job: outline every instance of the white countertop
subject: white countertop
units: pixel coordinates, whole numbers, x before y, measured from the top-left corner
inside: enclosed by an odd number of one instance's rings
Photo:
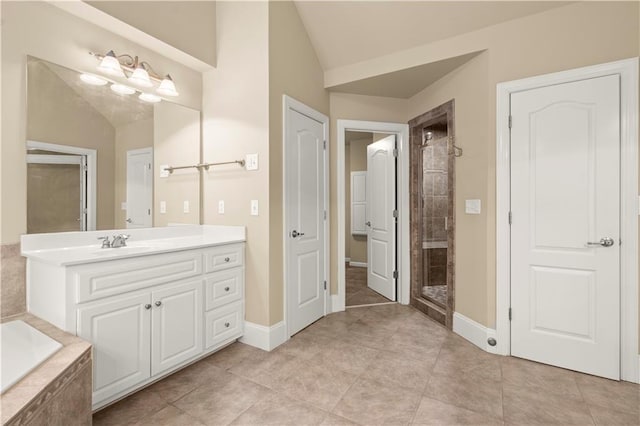
[[[23,235],[21,239],[22,255],[30,259],[61,266],[67,266],[143,256],[236,243],[246,241],[245,227],[202,225],[189,225],[172,227],[79,232]],[[101,244],[96,238],[103,236],[111,236],[119,234],[130,234],[126,247],[114,248],[101,248]]]

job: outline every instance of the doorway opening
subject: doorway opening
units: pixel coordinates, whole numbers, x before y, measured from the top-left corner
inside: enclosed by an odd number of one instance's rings
[[[338,294],[332,295],[332,311],[337,312],[349,307],[398,302],[409,304],[409,237],[408,166],[408,124],[344,120],[337,120],[338,194]]]
[[[412,278],[411,283],[411,305],[415,307],[433,319],[451,329],[453,324],[454,303],[455,247],[455,200],[454,196],[455,166],[455,158],[462,155],[462,150],[455,145],[454,118],[454,99],[415,118],[409,122],[411,134],[411,181],[410,192],[412,212],[411,225],[412,246],[411,251]]]

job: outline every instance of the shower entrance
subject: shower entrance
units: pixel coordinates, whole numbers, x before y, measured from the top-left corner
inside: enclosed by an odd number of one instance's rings
[[[410,142],[411,262],[411,305],[451,329],[453,322],[454,302],[455,216],[454,193],[455,157],[462,156],[462,150],[455,145],[454,132],[454,99],[415,118],[410,121]]]

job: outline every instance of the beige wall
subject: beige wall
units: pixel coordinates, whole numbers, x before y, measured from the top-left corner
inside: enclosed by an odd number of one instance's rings
[[[331,294],[337,294],[337,262],[345,259],[338,260],[337,253],[337,219],[338,215],[337,200],[337,119],[375,121],[401,123],[407,123],[407,99],[401,99],[356,95],[341,93],[330,93],[330,100],[330,195],[330,222],[331,226],[330,239],[330,257],[331,261],[330,282]]]
[[[329,94],[324,88],[323,72],[312,45],[293,3],[289,1],[282,2],[269,2],[269,187],[269,219],[270,239],[269,244],[270,266],[269,273],[271,324],[275,324],[283,319],[284,308],[283,303],[283,235],[287,230],[283,230],[282,159],[283,155],[282,132],[282,95],[288,95],[329,117]]]
[[[210,65],[215,66],[216,46],[216,34],[215,21],[216,1],[87,1],[90,5],[145,32],[150,35],[171,45],[197,58]]]
[[[180,95],[179,101],[188,106],[200,108],[202,97],[202,83],[201,74],[119,36],[80,19],[44,2],[1,2],[2,22],[1,34],[2,50],[2,116],[1,177],[3,202],[1,215],[0,238],[1,243],[17,242],[26,229],[26,169],[24,145],[26,138],[26,80],[25,76],[26,56],[31,55],[75,70],[95,70],[96,60],[86,53],[90,51],[102,51],[111,48],[119,52],[129,52],[138,55],[151,63],[160,72],[170,72],[177,84]],[[111,205],[109,211],[114,211]]]
[[[372,141],[373,134],[369,133],[362,133],[363,137],[368,134],[368,138],[352,140],[347,148],[349,154],[345,156],[345,165],[346,173],[345,184],[345,254],[352,262],[367,263],[367,237],[362,235],[351,235],[351,215],[350,202],[351,186],[350,177],[352,171],[367,171],[367,147]],[[346,250],[348,246],[349,251]]]
[[[167,177],[160,177],[160,171],[163,165],[174,166],[194,165],[200,163],[200,112],[183,106],[167,102],[154,105],[153,131],[154,195],[154,226],[166,226],[171,223],[188,224],[200,224],[200,177],[196,169],[186,169],[176,170]],[[166,213],[160,213],[160,201],[166,201]],[[189,202],[189,211],[184,213],[184,201]]]
[[[127,151],[137,149],[152,147],[154,142],[153,133],[154,119],[148,119],[130,123],[120,126],[115,129],[115,190],[114,216],[114,228],[119,229],[126,228],[126,211],[121,208],[122,203],[126,202],[127,198],[126,190],[127,168]]]
[[[269,268],[270,264],[269,241],[269,133],[268,4],[256,2],[222,2],[217,4],[216,19],[218,50],[217,69],[204,74],[203,109],[203,160],[208,162],[238,160],[243,158],[248,153],[257,153],[259,157],[259,170],[251,171],[232,165],[210,170],[205,176],[203,186],[204,224],[239,225],[247,227],[246,262],[246,320],[264,325],[270,325],[269,297]],[[258,200],[260,209],[259,216],[250,216],[250,203],[252,199]],[[218,215],[217,208],[219,200],[225,200],[225,215]]]
[[[97,150],[97,200],[96,225],[97,229],[114,229],[114,175],[115,129],[105,118],[61,79],[40,61],[34,61],[28,65],[27,122],[26,139],[36,141],[92,149]],[[23,149],[20,161],[25,162],[24,154],[26,150],[25,140],[21,140],[21,145],[15,147]],[[26,179],[19,187],[26,195]],[[24,163],[11,165],[16,168],[22,167]],[[26,215],[26,205],[21,210]],[[3,137],[3,150],[6,143]],[[27,232],[25,227],[21,232]],[[3,198],[5,193],[3,188]]]
[[[636,56],[639,50],[638,17],[638,3],[603,3],[581,2],[539,14],[494,26],[457,40],[471,44],[481,42],[488,51],[446,76],[409,100],[409,119],[453,98],[455,99],[455,123],[457,142],[464,150],[464,156],[456,160],[456,311],[489,327],[495,327],[495,221],[495,137],[496,83]],[[480,198],[484,209],[481,215],[472,216],[464,214],[462,201],[467,198]]]

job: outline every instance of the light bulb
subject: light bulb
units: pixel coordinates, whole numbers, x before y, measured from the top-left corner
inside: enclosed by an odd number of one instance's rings
[[[176,90],[175,85],[170,75],[167,75],[162,81],[159,86],[157,90],[158,93],[169,96],[177,96],[179,95],[177,91]]]
[[[111,90],[119,94],[124,95],[130,95],[136,92],[136,90],[132,88],[131,87],[116,83],[111,85]]]
[[[119,61],[115,55],[115,53],[111,50],[104,56],[101,62],[96,69],[106,74],[121,77],[125,76]]]
[[[84,73],[80,75],[80,78],[83,82],[91,85],[100,86],[107,85],[108,81],[98,76],[91,74]]]
[[[150,93],[142,93],[139,95],[139,99],[146,102],[153,103],[157,103],[161,101],[160,97]]]
[[[131,75],[128,79],[131,83],[135,84],[142,87],[151,87],[152,83],[149,77],[148,73],[142,66],[138,66]]]

